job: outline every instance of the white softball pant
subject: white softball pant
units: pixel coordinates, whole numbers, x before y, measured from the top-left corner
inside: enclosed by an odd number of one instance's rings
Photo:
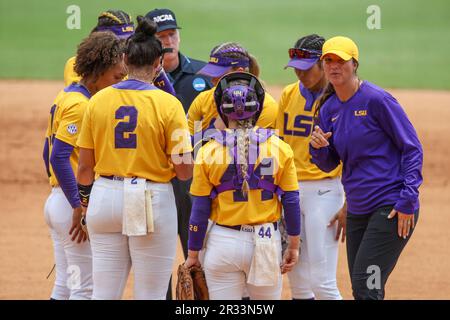
[[[246,287],[251,300],[281,300],[282,278],[280,273],[279,282],[274,286],[256,286],[246,283],[246,278],[250,270],[254,248],[254,232],[239,231],[217,225],[213,225],[208,235],[204,256],[204,266],[205,274],[211,300],[241,300]],[[278,229],[274,234],[278,250],[278,258],[281,263],[281,237]]]
[[[101,299],[114,300],[121,299],[131,266],[133,266],[134,274],[134,299],[165,300],[168,285],[176,253],[177,231],[177,214],[173,189],[170,183],[146,183],[147,190],[152,190],[152,203],[154,222],[154,232],[144,236],[127,236],[122,234],[123,181],[111,180],[100,177],[94,183],[86,216],[86,220],[92,247],[93,261],[93,299]]]
[[[51,236],[53,241],[56,269],[56,278],[51,297],[56,300],[75,299],[82,300],[91,299],[92,295],[92,263],[91,250],[89,242],[78,243],[71,240],[69,233],[72,223],[72,216],[73,210],[60,187],[54,187],[51,192],[46,202],[44,210],[45,220],[50,229]]]
[[[302,240],[299,261],[288,275],[292,293],[292,298],[297,299],[312,299],[341,300],[342,298],[336,284],[336,275],[338,256],[338,243],[335,239],[337,228],[337,223],[332,227],[326,227],[332,218],[342,207],[344,203],[344,193],[342,185],[339,178],[325,179],[314,181],[299,181],[300,199],[300,204],[302,216],[301,238]]]

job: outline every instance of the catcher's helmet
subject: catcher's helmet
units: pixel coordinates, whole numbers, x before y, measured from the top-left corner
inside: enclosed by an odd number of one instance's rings
[[[252,74],[245,72],[233,72],[223,76],[220,80],[214,92],[214,97],[218,112],[225,124],[228,125],[228,119],[237,120],[243,120],[255,116],[255,122],[256,122],[262,110],[265,96],[265,92],[259,80]]]

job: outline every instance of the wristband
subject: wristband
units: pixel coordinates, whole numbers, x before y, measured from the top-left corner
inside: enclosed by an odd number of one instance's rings
[[[80,198],[81,204],[81,206],[86,207],[88,206],[89,200],[90,195],[93,184],[91,184],[86,186],[86,185],[77,184]]]

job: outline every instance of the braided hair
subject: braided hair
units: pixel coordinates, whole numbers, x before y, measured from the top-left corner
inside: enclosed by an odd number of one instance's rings
[[[109,10],[102,12],[98,17],[98,19],[97,26],[91,31],[94,32],[98,31],[98,27],[103,27],[119,25],[128,24],[132,24],[132,20],[130,15],[125,12],[121,10]]]
[[[257,77],[259,77],[260,72],[260,68],[258,63],[255,57],[248,52],[244,47],[239,44],[235,42],[225,42],[213,48],[210,55],[219,55],[225,57],[240,59],[249,59],[249,70],[245,70]]]
[[[236,140],[238,153],[237,164],[240,170],[240,174],[243,180],[242,188],[241,191],[246,199],[249,189],[249,185],[248,183],[249,177],[248,175],[249,159],[250,131],[254,126],[254,117],[242,120],[237,120]]]
[[[246,198],[250,189],[248,181],[250,177],[248,176],[249,158],[250,133],[256,122],[255,115],[249,118],[241,120],[236,120],[237,124],[237,129],[235,130],[237,147],[237,161],[236,165],[239,173],[243,181],[241,190],[244,197]],[[248,82],[245,80],[237,80],[229,82],[229,86],[238,85],[248,85]],[[258,100],[257,96],[255,91],[255,93],[249,93],[253,100]]]
[[[301,49],[320,51],[322,51],[322,47],[325,42],[324,38],[316,34],[310,34],[312,35],[305,36],[297,40],[294,46],[294,48]]]
[[[321,53],[324,42],[325,44],[325,40],[323,37],[316,34],[312,34],[299,38],[293,47],[297,49],[313,50]],[[317,107],[314,113],[314,123],[317,124],[318,122],[318,117],[321,107],[324,103],[334,92],[333,86],[329,83],[327,83],[322,93],[318,99]],[[317,63],[320,69],[322,68],[322,64],[320,60]]]

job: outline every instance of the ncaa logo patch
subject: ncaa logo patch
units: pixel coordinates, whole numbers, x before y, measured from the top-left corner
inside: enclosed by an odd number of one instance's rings
[[[75,124],[71,124],[67,126],[67,131],[71,134],[73,135],[77,133],[77,126]]]
[[[206,87],[206,83],[204,79],[202,78],[195,78],[192,83],[193,87],[196,91],[203,91]]]
[[[170,14],[164,14],[153,18],[153,21],[157,23],[159,22],[170,21],[175,21],[172,15]]]

